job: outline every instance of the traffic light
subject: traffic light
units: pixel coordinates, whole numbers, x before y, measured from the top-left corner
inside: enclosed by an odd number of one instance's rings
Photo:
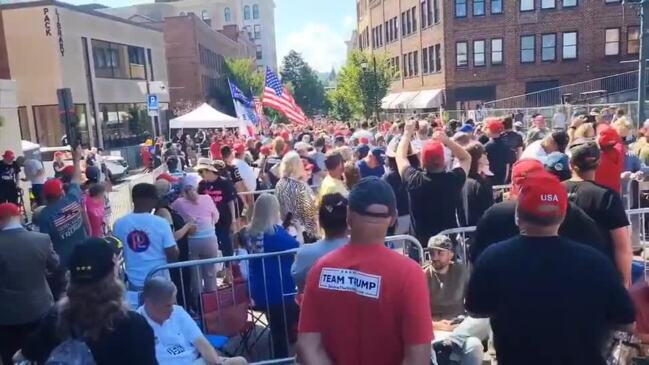
[[[58,109],[61,123],[64,124],[66,133],[67,141],[73,150],[80,144],[80,136],[78,132],[78,122],[75,107],[73,102],[70,88],[64,88],[60,89],[57,89],[58,105]]]

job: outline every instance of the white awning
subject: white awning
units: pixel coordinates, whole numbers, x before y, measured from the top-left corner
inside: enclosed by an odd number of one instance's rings
[[[196,109],[179,117],[172,119],[169,126],[170,129],[193,128],[236,128],[243,125],[245,129],[245,123],[234,117],[225,114],[216,110],[206,103],[204,103]]]
[[[389,109],[389,107],[390,103],[396,99],[400,94],[401,93],[390,93],[381,100],[381,108],[384,109]]]
[[[411,99],[406,105],[406,109],[423,109],[436,108],[441,107],[442,103],[442,89],[431,89],[429,90],[423,90],[418,93],[418,95]]]
[[[388,108],[389,109],[407,109],[408,104],[413,98],[417,96],[418,92],[419,91],[413,91],[409,92],[403,92],[398,95],[398,97],[393,100],[390,104]]]

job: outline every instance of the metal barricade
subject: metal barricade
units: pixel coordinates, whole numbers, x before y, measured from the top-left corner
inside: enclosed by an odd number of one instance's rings
[[[458,258],[458,261],[460,261],[467,265],[469,264],[468,255],[468,236],[476,230],[476,226],[472,226],[468,227],[464,227],[449,229],[440,232],[439,235],[445,235],[454,240],[461,246],[460,252],[456,252],[456,256],[461,253],[461,257]]]
[[[261,364],[280,364],[293,363],[291,346],[295,343],[297,334],[298,304],[300,297],[290,272],[298,248],[285,251],[253,254],[228,257],[219,257],[166,264],[153,269],[146,277],[169,274],[177,285],[179,302],[188,312],[196,314],[197,320],[206,334],[225,336],[229,341],[221,348],[216,348],[227,356],[244,356],[250,361],[262,361]],[[405,241],[404,255],[415,249],[423,258],[423,249],[417,239],[411,236],[400,235],[386,237],[385,242],[397,240]],[[212,279],[216,281],[217,290],[205,291],[206,282]],[[216,265],[229,266],[214,276],[210,276],[209,272],[214,272]]]
[[[496,185],[492,187],[494,200],[496,202],[500,202],[506,200],[505,197],[511,190],[512,185]]]
[[[110,215],[108,221],[109,227],[113,227],[116,220],[132,211],[132,206],[131,191],[132,187],[140,183],[154,183],[157,176],[165,170],[162,166],[149,173],[143,173],[116,186],[109,192],[108,197],[110,208]]]

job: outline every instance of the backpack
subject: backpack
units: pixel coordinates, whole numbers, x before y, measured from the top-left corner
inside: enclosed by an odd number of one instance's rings
[[[90,349],[84,341],[77,339],[71,338],[66,340],[60,344],[53,350],[44,365],[96,365],[96,363]]]

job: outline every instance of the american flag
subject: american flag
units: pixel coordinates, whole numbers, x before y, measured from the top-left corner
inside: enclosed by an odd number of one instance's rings
[[[253,101],[258,119],[259,120],[260,128],[264,129],[268,128],[268,123],[263,111],[263,105],[262,101],[258,98],[257,97],[253,97]]]
[[[297,124],[306,125],[307,123],[306,117],[302,110],[295,102],[291,94],[281,84],[274,72],[267,66],[266,73],[265,84],[262,101],[263,105],[277,110],[286,115],[292,122]]]

